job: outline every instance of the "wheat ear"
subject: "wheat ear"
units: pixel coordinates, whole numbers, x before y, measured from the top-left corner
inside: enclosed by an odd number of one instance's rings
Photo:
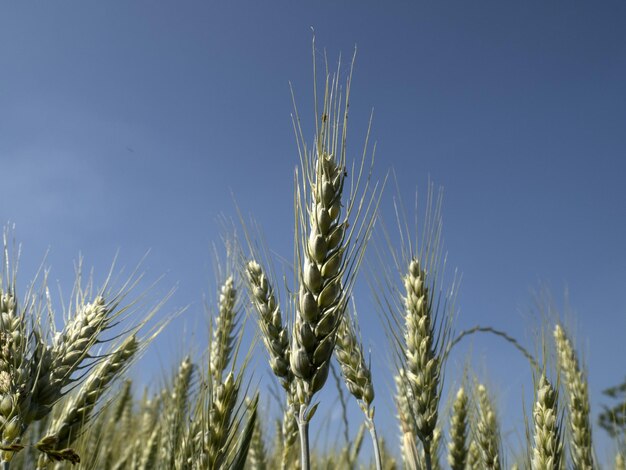
[[[615,459],[614,466],[615,470],[626,470],[626,462],[623,455],[618,451],[616,454]]]
[[[398,414],[402,439],[402,457],[405,465],[408,469],[413,470],[421,469],[421,466],[417,449],[415,421],[412,415],[412,408],[411,403],[413,399],[411,391],[408,387],[404,371],[402,368],[394,378],[396,386],[396,407]]]
[[[478,415],[475,432],[475,438],[480,451],[482,467],[487,470],[501,470],[500,442],[499,429],[494,408],[486,388],[483,384],[479,384],[477,388],[478,406]]]
[[[190,357],[186,356],[181,362],[175,376],[171,390],[167,389],[162,393],[167,397],[164,401],[159,449],[161,462],[169,468],[173,468],[177,452],[181,447],[185,432],[185,427],[188,414],[189,404],[194,367]]]
[[[218,314],[215,319],[215,324],[211,343],[210,366],[210,371],[216,383],[220,383],[223,373],[229,362],[233,346],[237,311],[236,308],[237,292],[234,283],[234,278],[230,275],[224,282],[220,288],[218,304]]]
[[[406,379],[414,397],[413,410],[417,435],[423,443],[426,469],[431,470],[431,461],[430,449],[433,438],[433,433],[437,424],[439,399],[439,385],[441,369],[441,363],[436,351],[436,340],[434,328],[433,307],[432,300],[426,282],[426,273],[417,259],[413,259],[409,264],[407,273],[404,278],[405,296],[404,301],[405,307]]]
[[[587,383],[585,374],[580,368],[576,354],[571,342],[560,325],[556,325],[554,332],[559,369],[564,378],[568,401],[569,428],[571,441],[570,452],[574,469],[591,470],[594,466],[593,460],[592,437],[589,415],[589,400]]]
[[[562,448],[561,433],[559,425],[557,393],[543,374],[540,379],[536,393],[536,399],[533,411],[534,431],[534,446],[532,454],[532,470],[560,470],[562,467]]]
[[[82,385],[76,396],[72,397],[65,406],[61,415],[53,421],[49,430],[36,446],[43,454],[39,460],[39,468],[44,468],[50,460],[70,460],[73,464],[80,461],[78,455],[72,453],[68,448],[78,437],[91,418],[93,410],[98,400],[107,390],[111,382],[126,366],[138,349],[139,345],[136,336],[130,336],[106,359]]]
[[[468,454],[467,444],[468,426],[468,398],[463,387],[460,387],[457,393],[453,404],[450,422],[450,441],[448,445],[448,462],[452,470],[465,470]]]
[[[262,333],[262,338],[270,358],[270,365],[274,373],[280,380],[283,387],[288,393],[293,379],[289,364],[289,335],[287,329],[284,325],[282,315],[272,287],[268,278],[260,264],[255,261],[250,261],[246,264],[245,271],[249,293],[259,318],[258,324]]]
[[[374,419],[374,407],[372,406],[375,395],[369,366],[365,360],[362,346],[357,338],[355,322],[346,314],[342,319],[337,333],[335,355],[340,365],[346,386],[350,392],[356,399],[365,416],[366,425],[370,433],[374,450],[375,461],[377,470],[381,470],[382,465]]]
[[[353,174],[351,189],[344,194],[344,185],[347,176],[346,155],[347,124],[350,81],[348,77],[344,102],[342,102],[338,74],[331,80],[327,74],[322,115],[316,117],[316,145],[312,152],[306,148],[296,111],[294,122],[301,161],[301,180],[296,176],[296,257],[298,293],[292,332],[290,363],[291,369],[296,378],[298,407],[297,414],[301,438],[302,470],[309,470],[308,424],[315,410],[309,408],[312,398],[324,385],[327,379],[337,331],[361,262],[366,244],[370,237],[377,205],[375,189],[368,197],[369,175],[362,195],[358,196],[360,191],[359,184],[363,175],[363,165]],[[349,228],[349,218],[353,222]]]

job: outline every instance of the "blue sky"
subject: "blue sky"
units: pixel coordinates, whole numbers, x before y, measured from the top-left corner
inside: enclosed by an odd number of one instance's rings
[[[168,309],[191,305],[184,317],[173,323],[144,359],[145,367],[169,370],[186,349],[186,331],[204,323],[202,296],[215,297],[211,247],[220,237],[219,215],[235,216],[232,193],[244,213],[253,215],[264,229],[269,247],[284,257],[291,257],[293,173],[298,158],[291,123],[291,81],[308,136],[312,136],[311,26],[315,29],[319,58],[325,49],[332,65],[341,52],[346,60],[358,46],[352,92],[350,140],[355,155],[360,150],[368,117],[374,108],[373,138],[377,143],[376,175],[381,178],[393,167],[405,201],[424,192],[428,179],[445,186],[444,233],[449,265],[463,273],[457,328],[485,324],[506,330],[534,349],[539,321],[533,314],[533,291],[547,285],[559,302],[566,288],[575,318],[577,340],[589,366],[594,414],[600,410],[601,390],[624,378],[620,360],[626,351],[616,332],[626,330],[626,227],[625,206],[626,94],[626,5],[622,2],[523,2],[323,2],[308,6],[297,2],[108,2],[3,3],[0,13],[0,221],[16,223],[16,237],[23,245],[21,273],[25,283],[50,247],[51,279],[70,291],[74,261],[81,252],[87,265],[104,272],[118,249],[122,265],[133,266],[151,249],[144,267],[150,279],[166,274],[155,295],[179,285]],[[476,337],[453,357],[447,379],[452,384],[470,351],[477,371],[497,390],[511,445],[523,436],[521,413],[522,389],[532,385],[529,369],[510,347],[488,337]],[[379,322],[365,288],[360,290],[363,336],[371,345],[375,374],[388,380],[384,349]],[[388,437],[396,437],[390,402],[381,402],[379,416]],[[392,191],[386,192],[383,209],[386,218]]]

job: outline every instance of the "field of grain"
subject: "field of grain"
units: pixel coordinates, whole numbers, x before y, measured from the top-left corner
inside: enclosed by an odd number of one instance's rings
[[[365,140],[361,159],[348,157],[348,115],[352,69],[349,65],[332,69],[316,63],[314,76],[316,105],[314,140],[308,143],[295,102],[293,120],[299,158],[293,197],[294,241],[292,264],[280,265],[262,239],[262,223],[236,214],[216,257],[220,260],[218,298],[210,307],[210,343],[192,347],[157,390],[146,388],[127,371],[176,315],[157,316],[169,295],[153,304],[144,301],[139,272],[120,278],[114,268],[101,287],[80,273],[62,313],[55,310],[45,271],[26,289],[16,283],[17,250],[13,249],[11,229],[5,230],[2,274],[0,280],[0,423],[2,468],[161,469],[394,469],[564,469],[625,468],[623,435],[616,426],[613,461],[604,462],[595,454],[587,373],[584,360],[563,317],[545,303],[538,344],[525,345],[516,338],[520,335],[485,325],[462,331],[456,326],[459,279],[449,273],[443,240],[442,195],[433,185],[422,196],[419,218],[398,201],[395,222],[386,223],[378,218],[379,204],[394,191],[394,175],[377,181],[372,176],[374,145]],[[524,443],[514,454],[503,445],[496,393],[468,366],[458,377],[448,363],[455,346],[478,333],[493,336],[523,356],[530,370],[527,386],[534,399],[528,408],[520,401],[525,418]],[[332,406],[343,413],[345,440],[334,446],[317,446],[312,438],[322,418],[317,412],[324,389],[338,397]],[[355,287],[358,277],[367,277],[387,351],[372,350],[362,339],[360,311],[370,300],[359,299]],[[381,395],[391,393],[397,432],[383,435],[377,428],[376,405]],[[372,355],[384,356],[396,390],[383,387],[372,367]],[[361,411],[356,433],[349,433],[346,408],[356,405]],[[280,403],[280,413],[273,413],[265,405],[270,400]]]

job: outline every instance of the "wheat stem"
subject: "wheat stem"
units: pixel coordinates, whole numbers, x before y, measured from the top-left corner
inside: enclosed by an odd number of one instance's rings
[[[310,470],[309,435],[308,437],[309,425],[309,419],[307,419],[306,414],[307,409],[306,405],[300,405],[300,408],[297,419],[300,437],[301,455],[301,470]]]

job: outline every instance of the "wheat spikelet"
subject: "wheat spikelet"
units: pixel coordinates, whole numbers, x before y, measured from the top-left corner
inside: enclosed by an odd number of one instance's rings
[[[463,387],[460,387],[456,395],[452,410],[450,421],[450,441],[448,445],[448,462],[452,470],[465,470],[466,466],[468,449],[467,448],[468,418],[468,398]]]
[[[615,458],[614,467],[615,470],[626,470],[626,462],[623,455],[618,451],[616,454]]]
[[[544,375],[542,375],[538,385],[536,396],[536,400],[533,411],[534,429],[534,446],[532,454],[532,466],[533,470],[560,470],[562,465],[562,449],[561,434],[558,421],[557,393]]]
[[[475,432],[475,439],[480,451],[482,468],[489,470],[501,470],[499,429],[497,422],[496,415],[484,384],[479,384],[477,388],[477,393],[479,405],[478,412],[479,410]]]
[[[569,431],[571,441],[570,452],[574,469],[589,470],[593,468],[592,434],[589,418],[589,398],[586,378],[584,372],[580,369],[577,357],[571,342],[560,325],[556,325],[554,332],[559,369],[563,375],[568,398]]]

